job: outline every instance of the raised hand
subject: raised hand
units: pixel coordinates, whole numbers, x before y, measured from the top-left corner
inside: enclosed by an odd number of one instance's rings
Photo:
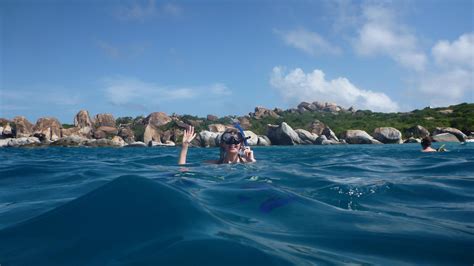
[[[251,162],[256,162],[255,158],[254,157],[253,151],[249,148],[251,147],[244,147],[243,152],[244,152],[244,156],[246,160],[246,161]]]
[[[183,140],[183,144],[188,144],[196,137],[196,133],[194,132],[194,128],[195,127],[191,126],[189,128],[184,130]]]

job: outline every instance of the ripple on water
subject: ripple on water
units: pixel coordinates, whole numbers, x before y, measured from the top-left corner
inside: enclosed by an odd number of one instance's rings
[[[325,264],[468,264],[474,260],[471,252],[474,240],[474,145],[447,144],[450,153],[420,154],[418,145],[346,145],[336,146],[254,147],[257,164],[237,165],[209,165],[201,162],[218,158],[218,149],[189,149],[188,166],[176,166],[178,149],[98,149],[94,148],[0,149],[0,235],[0,246],[6,238],[15,243],[8,247],[8,254],[30,249],[24,244],[48,240],[32,227],[47,231],[53,225],[60,233],[50,246],[31,254],[31,260],[38,254],[70,254],[68,247],[91,246],[83,249],[82,264],[98,264],[155,263],[164,261],[163,254],[181,254],[206,245],[212,245],[214,254],[210,257],[221,263],[235,251],[244,252],[255,260],[277,259],[274,263],[302,265]],[[29,242],[8,234],[14,225],[16,235],[33,233],[38,237]],[[195,263],[194,257],[186,253],[181,262]],[[110,233],[98,239],[85,231],[100,235],[100,229]],[[114,235],[131,241],[115,245]],[[148,239],[135,245],[135,233]],[[55,243],[57,239],[69,239],[73,242]],[[66,255],[54,257],[69,262]],[[78,198],[64,207],[60,206]]]

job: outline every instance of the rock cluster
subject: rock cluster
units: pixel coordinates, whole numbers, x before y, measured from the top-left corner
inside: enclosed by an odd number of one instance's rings
[[[251,121],[262,119],[266,117],[279,118],[285,112],[301,113],[308,112],[328,112],[332,113],[347,112],[355,113],[355,117],[360,112],[370,111],[357,111],[352,107],[347,109],[332,103],[310,102],[301,102],[296,108],[285,110],[276,108],[272,110],[262,107],[256,107],[254,112],[246,116],[220,118],[214,115],[210,115],[204,120],[190,116],[168,115],[162,112],[154,112],[145,117],[115,119],[112,114],[96,114],[92,120],[88,110],[81,110],[74,116],[74,125],[62,125],[56,118],[50,117],[39,118],[34,125],[22,116],[18,116],[11,120],[0,118],[0,147],[28,147],[48,145],[54,146],[123,147],[137,147],[174,146],[180,140],[184,130],[190,126],[200,127],[205,121],[208,129],[199,132],[190,145],[204,147],[216,147],[220,146],[221,135],[228,127],[232,127],[231,122],[237,119],[244,130],[245,135],[249,137],[247,141],[250,146],[287,145],[325,145],[348,144],[385,144],[418,143],[425,137],[431,136],[433,141],[454,142],[465,142],[468,138],[463,132],[455,128],[445,127],[438,127],[431,133],[419,124],[404,131],[405,137],[398,129],[391,127],[378,127],[370,134],[362,130],[353,129],[344,131],[338,137],[326,124],[316,119],[304,128],[293,129],[288,123],[282,122],[276,125],[268,124],[265,135],[258,135],[249,130],[252,126]],[[139,139],[143,138],[143,142],[137,140],[137,134]]]

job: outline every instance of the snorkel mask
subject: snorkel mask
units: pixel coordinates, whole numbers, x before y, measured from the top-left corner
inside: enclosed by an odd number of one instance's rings
[[[227,132],[222,135],[221,139],[224,143],[228,145],[233,145],[231,144],[237,145],[243,142],[244,140],[243,135],[242,137],[241,133],[235,133]]]

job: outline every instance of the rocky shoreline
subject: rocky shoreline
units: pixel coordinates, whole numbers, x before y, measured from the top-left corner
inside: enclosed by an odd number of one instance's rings
[[[162,112],[155,112],[150,114],[145,118],[124,120],[120,118],[116,120],[111,114],[97,114],[92,119],[87,110],[81,110],[74,116],[74,125],[62,125],[57,118],[50,117],[40,118],[34,125],[21,115],[10,120],[0,117],[0,147],[35,147],[52,146],[75,147],[167,147],[179,145],[184,129],[191,125],[195,127],[207,122],[207,129],[201,130],[191,145],[198,147],[219,147],[220,136],[231,123],[219,123],[219,118],[209,114],[205,120],[192,119],[174,114],[170,116]],[[256,107],[254,112],[247,116],[230,118],[225,121],[238,120],[245,130],[245,134],[251,138],[247,141],[251,146],[288,145],[329,145],[352,144],[388,144],[419,143],[422,137],[431,136],[435,142],[462,142],[469,141],[472,137],[465,134],[460,130],[450,127],[437,127],[434,131],[430,132],[419,124],[405,131],[405,137],[398,129],[391,127],[378,127],[370,134],[364,130],[354,129],[345,130],[337,136],[331,128],[318,120],[314,120],[307,129],[293,129],[286,121],[278,124],[267,124],[266,134],[256,134],[250,130],[250,119],[263,119],[267,117],[278,119],[282,112],[301,114],[306,112],[353,113],[359,112],[353,108],[345,109],[334,104],[313,102],[312,104],[303,102],[298,107],[284,111],[276,108],[272,110],[261,107]],[[137,131],[140,135],[138,141]]]

